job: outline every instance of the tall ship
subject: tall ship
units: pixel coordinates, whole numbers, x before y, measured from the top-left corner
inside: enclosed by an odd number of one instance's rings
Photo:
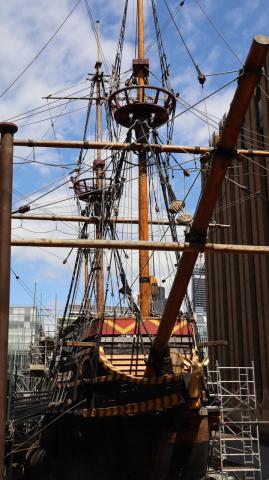
[[[71,282],[63,315],[58,324],[58,340],[49,368],[50,381],[53,385],[39,434],[30,446],[24,461],[23,480],[70,480],[76,478],[80,480],[199,480],[205,477],[208,463],[210,426],[212,422],[208,408],[209,393],[206,378],[207,357],[199,346],[196,326],[187,287],[197,258],[201,252],[214,250],[214,245],[207,243],[207,228],[216,228],[211,218],[225,173],[236,153],[237,138],[250,99],[260,75],[269,44],[268,38],[261,36],[255,38],[240,76],[234,98],[217,143],[209,148],[176,146],[172,143],[179,96],[172,88],[155,2],[151,3],[158,48],[159,76],[153,75],[150,59],[144,57],[144,0],[137,0],[136,56],[127,72],[122,72],[122,56],[129,1],[125,2],[116,56],[110,76],[105,74],[102,67],[99,28],[97,24],[97,58],[94,74],[89,77],[90,89],[85,126],[75,171],[70,180],[78,205],[80,228],[79,239],[69,246],[77,248]],[[188,193],[179,187],[175,179],[189,177],[188,169],[176,160],[176,153],[200,153],[204,171],[203,188],[194,216],[188,212]],[[94,161],[89,165],[84,155],[88,147],[87,132],[95,124]],[[201,73],[200,84],[205,81]]]

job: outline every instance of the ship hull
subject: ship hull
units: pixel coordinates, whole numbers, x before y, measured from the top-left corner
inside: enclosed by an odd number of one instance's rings
[[[196,412],[189,412],[183,407],[179,407],[160,412],[153,412],[141,415],[134,415],[105,418],[83,418],[73,413],[65,415],[44,431],[40,440],[40,451],[29,455],[26,462],[24,480],[74,480],[74,478],[82,480],[200,480],[205,476],[208,457],[208,425],[207,418],[200,415]],[[53,414],[45,419],[49,424],[54,418]]]

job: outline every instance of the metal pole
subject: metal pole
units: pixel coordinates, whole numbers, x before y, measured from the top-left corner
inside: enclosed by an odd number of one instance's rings
[[[8,366],[7,360],[8,350],[9,303],[10,287],[10,255],[11,223],[12,191],[12,172],[13,150],[13,136],[17,129],[16,124],[7,123],[0,123],[1,142],[0,151],[0,480],[3,480],[4,476],[5,437],[6,417],[7,370]]]
[[[213,155],[211,166],[194,218],[189,236],[190,242],[203,244],[204,243],[209,222],[212,216],[221,187],[227,171],[233,157],[239,132],[256,85],[260,78],[269,47],[269,38],[264,36],[257,36],[253,41],[243,71],[226,119],[216,152]],[[184,252],[181,258],[174,281],[167,300],[160,325],[157,332],[149,358],[149,362],[145,374],[147,377],[157,373],[162,362],[162,358],[166,349],[183,300],[186,293],[193,269],[195,265],[199,250],[193,252]]]
[[[127,151],[147,151],[145,152],[153,151],[156,153],[172,153],[195,154],[202,155],[208,153],[213,153],[214,148],[206,146],[190,146],[165,144],[161,145],[159,144],[137,143],[138,142],[126,143],[100,142],[95,142],[75,140],[72,141],[68,140],[47,140],[19,139],[13,141],[16,148],[20,146],[34,148],[64,148],[92,150],[103,149],[114,151],[126,150]],[[269,150],[239,149],[234,151],[235,154],[239,154],[247,156],[258,156],[265,157],[269,156]]]
[[[174,251],[192,252],[197,255],[199,252],[212,253],[224,253],[247,254],[251,253],[256,254],[269,254],[269,246],[243,245],[219,244],[208,243],[201,245],[187,242],[181,243],[172,242],[140,241],[116,240],[67,239],[44,239],[22,238],[22,239],[11,240],[11,245],[15,247],[17,246],[40,247],[69,248],[108,249],[117,249],[157,251]]]

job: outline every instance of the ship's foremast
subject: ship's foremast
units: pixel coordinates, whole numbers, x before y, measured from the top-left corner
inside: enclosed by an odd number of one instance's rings
[[[102,117],[101,94],[101,74],[102,76],[101,68],[102,64],[100,60],[100,46],[99,23],[97,21],[97,61],[95,66],[96,70],[96,136],[98,142],[102,142]],[[104,267],[103,250],[96,250],[96,309],[97,319],[102,317],[104,310]],[[101,149],[98,149],[96,155],[93,167],[96,173],[96,184],[97,188],[100,192],[104,192],[104,169],[105,163],[102,159]],[[96,204],[95,213],[100,219],[96,226],[96,239],[103,239],[103,221],[102,217],[103,203],[103,193],[101,204]]]

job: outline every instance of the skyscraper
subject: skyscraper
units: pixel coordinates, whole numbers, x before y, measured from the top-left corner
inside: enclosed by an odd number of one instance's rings
[[[192,302],[194,314],[194,317],[196,321],[199,336],[201,341],[207,341],[207,321],[206,298],[206,287],[205,264],[204,257],[201,253],[198,258],[198,260],[192,274],[192,283],[191,287],[192,293]]]
[[[204,314],[206,313],[206,292],[205,265],[204,260],[200,258],[195,267],[193,271],[192,278],[192,298],[193,308],[196,313],[200,312]]]

